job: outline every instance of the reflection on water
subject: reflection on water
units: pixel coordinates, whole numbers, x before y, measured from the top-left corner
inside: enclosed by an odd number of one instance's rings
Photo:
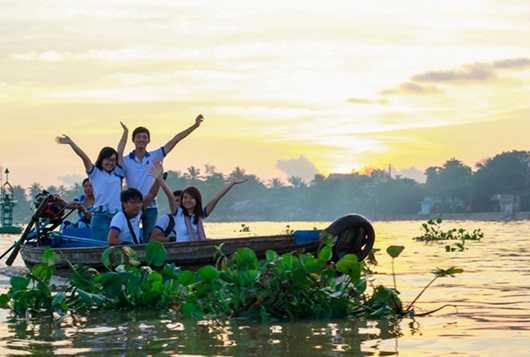
[[[212,320],[204,321],[180,320],[168,313],[155,313],[151,311],[141,312],[97,312],[81,319],[67,318],[60,323],[41,324],[35,325],[22,321],[10,322],[1,329],[3,347],[0,351],[3,355],[17,355],[23,353],[33,355],[119,355],[166,356],[179,355],[210,356],[214,355],[233,356],[249,356],[314,355],[318,352],[329,354],[339,353],[375,355],[377,351],[381,351],[378,341],[397,338],[401,335],[399,325],[392,321],[367,322],[355,320],[327,321],[309,321],[265,324],[238,320]],[[389,352],[396,353],[394,346]]]
[[[447,242],[425,243],[413,241],[412,237],[421,235],[420,222],[410,222],[374,222],[377,237],[375,247],[382,250],[377,254],[379,265],[374,268],[373,282],[392,286],[391,260],[384,251],[389,245],[404,245],[406,250],[395,260],[396,282],[405,306],[411,302],[421,290],[433,277],[431,271],[438,267],[444,269],[454,266],[464,268],[464,273],[451,278],[438,279],[421,297],[416,304],[418,312],[433,310],[445,304],[453,304],[430,316],[396,321],[360,321],[356,320],[283,322],[262,323],[237,320],[214,320],[202,321],[182,320],[170,312],[97,312],[81,318],[66,317],[62,322],[33,324],[22,320],[11,321],[6,310],[0,310],[0,356],[29,355],[76,355],[143,356],[148,355],[239,356],[324,355],[401,356],[405,355],[498,356],[530,355],[530,255],[528,245],[530,238],[530,222],[442,222],[442,229],[462,227],[470,231],[480,227],[485,234],[484,240],[477,242],[466,242],[466,251],[447,253],[444,248]],[[209,233],[220,237],[278,233],[286,229],[286,223],[250,222],[250,233],[239,232],[240,225],[236,223],[211,223],[206,227]],[[14,267],[5,267],[5,258],[0,263],[0,272],[6,275],[18,273],[24,268],[22,262],[17,258]],[[289,224],[291,229],[325,228],[326,223],[297,222]],[[17,237],[7,236],[0,243],[0,254],[7,250]],[[9,276],[0,277],[0,288],[5,291]]]

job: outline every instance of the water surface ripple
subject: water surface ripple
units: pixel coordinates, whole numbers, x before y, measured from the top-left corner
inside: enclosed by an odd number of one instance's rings
[[[443,221],[441,229],[464,228],[470,232],[479,227],[484,233],[482,241],[467,241],[465,251],[445,252],[445,246],[454,242],[422,243],[411,239],[422,234],[420,221],[402,221],[398,222],[375,222],[377,257],[379,264],[374,268],[373,283],[393,286],[392,261],[385,251],[389,245],[402,245],[406,248],[394,262],[397,288],[405,305],[411,302],[434,277],[432,271],[437,268],[460,267],[465,273],[437,280],[415,303],[417,313],[434,310],[444,305],[450,305],[431,315],[398,321],[361,321],[349,318],[336,321],[306,321],[265,323],[236,320],[210,320],[204,321],[182,320],[170,311],[158,312],[151,311],[94,313],[82,318],[68,317],[59,322],[37,323],[10,319],[8,311],[0,309],[0,355],[5,356],[177,356],[302,356],[306,355],[347,356],[503,356],[530,355],[530,248],[530,222]],[[249,222],[250,232],[239,232],[241,225],[236,223],[209,223],[206,228],[211,236],[223,237],[278,233],[287,229],[300,229],[325,228],[326,222],[290,222],[288,227],[282,222]],[[14,267],[5,267],[5,257],[0,263],[0,286],[5,293],[9,283],[9,276],[23,271],[23,263],[17,258]],[[0,243],[0,254],[8,249],[17,237],[4,235]]]

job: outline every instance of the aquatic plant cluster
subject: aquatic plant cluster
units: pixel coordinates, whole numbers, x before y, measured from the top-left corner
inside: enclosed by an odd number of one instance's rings
[[[412,238],[415,240],[426,242],[452,240],[459,240],[460,242],[445,246],[446,251],[456,251],[454,250],[463,251],[465,248],[465,242],[468,240],[478,240],[483,239],[484,235],[480,228],[474,230],[470,233],[462,228],[454,228],[444,231],[441,228],[442,219],[439,218],[435,221],[431,219],[422,224],[423,234],[420,236]]]
[[[404,309],[397,290],[380,285],[374,286],[369,278],[369,270],[366,262],[358,262],[355,255],[349,253],[336,262],[332,256],[333,237],[326,237],[317,256],[299,251],[281,255],[269,250],[261,261],[250,248],[239,248],[231,258],[222,253],[222,245],[217,248],[218,254],[216,266],[207,265],[196,271],[182,270],[174,265],[165,263],[167,253],[160,242],[150,242],[146,248],[146,266],[141,266],[134,250],[129,247],[109,247],[104,253],[102,259],[109,271],[100,273],[89,267],[69,263],[73,274],[68,280],[65,288],[59,288],[50,282],[55,269],[56,253],[48,248],[45,252],[42,263],[34,266],[31,272],[11,278],[11,289],[0,297],[0,307],[11,309],[13,316],[31,318],[63,316],[69,311],[73,314],[86,313],[94,309],[173,309],[183,316],[197,318],[209,317],[254,318],[266,321],[273,319],[322,319],[352,316],[370,319],[399,318],[414,315],[413,303]],[[463,272],[459,269],[451,268],[447,270],[438,269],[432,282],[438,278]],[[390,248],[386,251],[394,258],[403,250]]]

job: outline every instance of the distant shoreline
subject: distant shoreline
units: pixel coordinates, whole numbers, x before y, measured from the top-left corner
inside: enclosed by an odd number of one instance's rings
[[[396,215],[386,216],[378,215],[375,217],[366,217],[372,221],[397,221],[416,220],[423,221],[441,219],[444,221],[462,221],[466,220],[485,221],[517,221],[530,220],[530,212],[504,213],[506,212],[488,212],[484,213],[458,213],[416,214]]]

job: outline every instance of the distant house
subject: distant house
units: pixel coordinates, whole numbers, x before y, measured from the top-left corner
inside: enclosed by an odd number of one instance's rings
[[[432,213],[438,205],[440,205],[441,201],[440,199],[430,196],[425,196],[423,200],[423,201],[420,202],[420,213],[423,214],[427,215]]]
[[[521,212],[521,199],[520,195],[516,194],[495,194],[490,197],[490,201],[492,201],[494,210],[498,212],[509,213]]]
[[[444,213],[459,213],[464,212],[465,208],[464,206],[464,202],[458,199],[454,198],[447,198],[443,200],[437,197],[429,196],[425,196],[423,200],[420,203],[421,210],[420,211],[421,214]]]

